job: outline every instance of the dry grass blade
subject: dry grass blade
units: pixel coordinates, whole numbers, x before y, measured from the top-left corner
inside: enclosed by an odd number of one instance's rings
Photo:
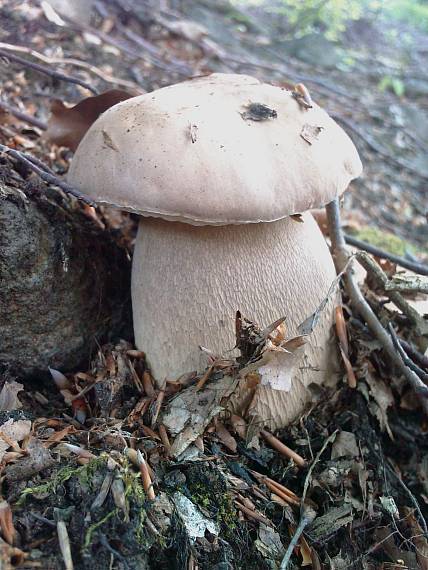
[[[58,521],[57,526],[57,531],[61,553],[63,558],[66,570],[73,570],[74,567],[71,555],[71,548],[67,528],[64,521]]]
[[[264,439],[275,449],[282,455],[288,458],[293,460],[296,465],[301,468],[304,468],[307,464],[304,458],[303,458],[279,440],[272,434],[266,430],[261,430],[261,434]]]

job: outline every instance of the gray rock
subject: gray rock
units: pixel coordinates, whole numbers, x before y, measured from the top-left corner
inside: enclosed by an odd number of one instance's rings
[[[79,211],[71,211],[67,201],[55,198],[56,191],[50,190],[52,196],[48,199],[44,193],[28,197],[20,190],[21,184],[11,185],[7,176],[0,177],[0,364],[21,377],[46,373],[48,366],[65,371],[76,367],[88,358],[106,336],[122,335],[132,338],[130,314],[130,263],[124,250],[118,247],[108,233],[99,229]]]

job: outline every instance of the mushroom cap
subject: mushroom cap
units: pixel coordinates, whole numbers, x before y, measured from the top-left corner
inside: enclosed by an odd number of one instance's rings
[[[195,224],[223,225],[272,221],[324,205],[345,191],[350,181],[360,175],[362,167],[357,151],[347,134],[315,103],[312,108],[304,108],[289,90],[263,83],[251,76],[217,73],[190,80],[123,101],[103,113],[90,128],[79,145],[70,168],[68,181],[98,202],[111,205],[143,215]]]

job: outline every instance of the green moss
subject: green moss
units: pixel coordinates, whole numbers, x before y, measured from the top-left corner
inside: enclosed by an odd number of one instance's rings
[[[85,534],[85,538],[83,548],[85,549],[89,547],[92,541],[93,533],[110,519],[118,514],[119,509],[115,508],[115,509],[111,511],[105,516],[101,519],[89,527]]]
[[[16,506],[22,506],[29,495],[48,494],[55,494],[59,486],[60,486],[73,477],[77,477],[82,485],[90,486],[91,481],[96,473],[106,462],[106,458],[101,456],[92,460],[86,465],[77,467],[67,466],[59,470],[52,475],[52,479],[47,482],[40,485],[23,490]]]
[[[352,233],[353,236],[372,245],[380,248],[386,251],[399,256],[404,256],[406,252],[414,254],[428,253],[428,251],[425,252],[409,242],[395,235],[377,228],[366,226],[357,231]]]

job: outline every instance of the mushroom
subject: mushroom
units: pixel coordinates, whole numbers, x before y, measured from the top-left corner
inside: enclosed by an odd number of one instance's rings
[[[221,355],[234,348],[235,310],[264,326],[285,315],[289,334],[296,334],[298,325],[314,312],[328,291],[336,275],[331,255],[317,224],[307,210],[327,204],[344,191],[362,169],[357,151],[346,133],[315,103],[302,105],[294,92],[260,82],[251,76],[215,73],[129,99],[107,110],[89,129],[76,151],[69,173],[70,182],[100,203],[115,206],[141,215],[133,260],[132,297],[136,346],[145,351],[154,376],[159,382],[202,367],[199,344]],[[270,427],[277,427],[295,418],[309,398],[305,386],[330,379],[337,362],[335,343],[331,341],[334,299],[324,309],[289,389],[266,396],[260,405],[260,416],[274,418]],[[302,224],[291,217],[300,213]]]

